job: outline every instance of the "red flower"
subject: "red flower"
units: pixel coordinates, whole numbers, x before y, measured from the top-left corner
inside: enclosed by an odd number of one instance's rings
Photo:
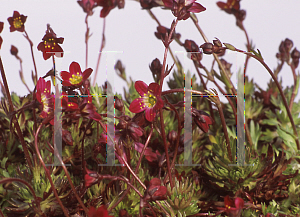
[[[74,102],[71,102],[67,99],[69,98],[67,94],[68,93],[62,92],[62,98],[61,105],[63,110],[74,110],[78,109],[78,104]]]
[[[161,155],[158,151],[157,149],[155,153],[150,149],[152,148],[146,147],[144,154],[146,159],[150,162],[159,161],[160,157],[161,157]],[[135,142],[135,150],[139,152],[140,153],[141,153],[144,147],[144,145],[142,144],[137,142],[136,144]]]
[[[10,25],[10,32],[13,32],[17,30],[17,31],[24,32],[25,30],[24,23],[26,22],[27,16],[21,15],[20,15],[18,11],[14,11],[13,16],[14,17],[10,17],[9,16],[8,21]]]
[[[161,92],[160,91],[159,85],[156,83],[151,83],[149,86],[142,81],[136,81],[135,83],[135,87],[140,96],[139,98],[134,100],[130,105],[129,110],[134,113],[139,113],[143,111],[146,111],[146,119],[151,122],[153,121],[156,115],[156,111],[163,107],[163,102],[161,98],[160,97]]]
[[[51,86],[50,80],[46,82],[43,78],[39,78],[39,79],[36,86],[37,91],[36,92],[36,97],[38,101],[42,104],[42,113],[39,115],[43,118],[46,118],[53,108],[54,103],[54,99],[52,94],[50,94]]]
[[[161,186],[161,180],[158,178],[153,178],[149,183],[143,199],[147,201],[163,200],[167,199],[167,189],[165,186]]]
[[[63,80],[61,85],[68,86],[80,87],[83,83],[91,74],[93,70],[90,68],[87,69],[82,73],[80,66],[77,62],[72,62],[69,67],[69,71],[71,72],[63,71],[61,73],[61,77]]]
[[[3,22],[0,22],[0,34],[2,32],[4,24]],[[1,36],[0,37],[0,50],[1,48],[1,47],[3,40]]]
[[[113,216],[108,215],[108,213],[107,209],[105,205],[103,205],[96,210],[96,208],[92,207],[91,206],[88,213],[88,217],[113,217]]]
[[[86,13],[91,16],[93,13],[93,7],[94,9],[97,5],[96,6],[96,1],[94,0],[81,0],[77,1],[80,6],[81,6],[85,13]]]
[[[164,6],[171,9],[174,16],[178,18],[180,20],[185,20],[189,18],[190,16],[190,12],[198,13],[206,10],[207,9],[200,4],[195,2],[197,0],[163,0]]]
[[[237,197],[233,202],[233,200],[228,197],[230,196],[225,196],[224,200],[225,208],[221,207],[216,207],[220,210],[224,210],[227,214],[230,217],[239,217],[241,214],[244,206],[244,202],[242,198]]]
[[[86,173],[84,177],[85,181],[85,185],[87,188],[97,183],[99,179],[99,174],[98,176],[97,172],[92,171],[86,168],[85,171],[86,169]]]
[[[124,8],[125,1],[123,0],[97,0],[97,5],[102,6],[103,8],[100,13],[100,17],[104,18],[105,17],[109,14],[109,12],[117,6],[118,6],[119,9]]]
[[[209,129],[209,124],[210,126],[213,122],[212,118],[205,112],[200,110],[197,110],[192,107],[192,116],[197,125],[203,132],[207,133]]]
[[[49,25],[48,25],[46,33],[42,39],[43,41],[42,43],[41,41],[37,47],[38,50],[43,52],[43,57],[45,61],[55,54],[55,56],[59,57],[63,57],[63,50],[60,46],[59,44],[62,44],[64,40],[64,38],[57,38],[56,35],[50,27]]]

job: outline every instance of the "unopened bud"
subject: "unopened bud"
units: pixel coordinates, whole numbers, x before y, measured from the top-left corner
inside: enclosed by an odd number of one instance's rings
[[[167,136],[168,141],[172,144],[175,144],[177,140],[178,133],[175,131],[173,130],[169,132]]]
[[[124,8],[125,4],[125,0],[119,0],[118,3],[118,8],[120,9]]]
[[[90,81],[88,79],[84,81],[83,85],[86,90],[88,90],[90,87]]]
[[[18,55],[18,51],[17,47],[16,47],[12,45],[11,44],[11,48],[10,51],[12,55],[17,56]]]
[[[286,52],[289,53],[293,46],[293,41],[287,38],[286,38],[284,42],[284,47]]]
[[[115,108],[120,111],[122,111],[124,106],[124,105],[123,101],[116,96],[114,96],[115,102]]]
[[[213,44],[218,47],[222,47],[222,43],[221,42],[217,37],[216,40],[213,40]]]
[[[220,61],[224,67],[226,71],[227,70],[230,71],[230,69],[232,65],[233,64],[228,63],[226,60],[222,59],[220,59]]]
[[[291,54],[292,62],[295,68],[297,68],[299,64],[300,53],[295,47]]]
[[[212,54],[213,52],[213,44],[211,43],[205,43],[201,45],[200,48],[202,48],[203,52],[203,53],[208,54]]]

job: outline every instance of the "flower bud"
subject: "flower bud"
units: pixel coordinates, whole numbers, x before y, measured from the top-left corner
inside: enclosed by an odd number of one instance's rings
[[[92,186],[92,185],[97,183],[99,179],[99,174],[98,176],[97,172],[92,171],[86,168],[85,171],[86,169],[86,173],[84,178],[85,180],[85,186],[88,187]]]
[[[300,53],[295,47],[291,54],[292,62],[295,68],[297,68],[299,64]]]
[[[284,42],[284,48],[287,53],[290,53],[291,48],[292,50],[293,45],[293,41],[287,38],[286,38]]]
[[[117,4],[118,4],[118,9],[120,9],[124,8],[125,4],[125,0],[119,0]]]
[[[154,0],[140,0],[141,7],[144,9],[151,9],[151,8],[159,6]]]
[[[11,48],[10,51],[13,56],[17,56],[18,55],[18,51],[17,47],[16,47],[12,45],[11,44]]]
[[[157,59],[154,59],[149,67],[151,71],[153,74],[154,75],[160,75],[161,73],[162,64],[160,63],[159,59],[155,58]]]
[[[173,130],[169,132],[167,136],[168,141],[172,144],[175,144],[177,140],[178,133],[175,131]]]
[[[221,42],[217,37],[216,40],[213,40],[213,44],[218,47],[222,47],[222,43]]]
[[[87,78],[83,83],[83,86],[87,91],[90,87],[90,82]]]
[[[185,40],[185,43],[183,45],[187,52],[198,52],[196,53],[192,53],[191,58],[196,61],[199,62],[202,60],[202,52],[200,52],[199,46],[192,40]]]
[[[121,121],[117,124],[116,129],[126,129],[127,127],[127,123],[125,121],[121,120],[119,120]]]
[[[237,21],[241,22],[245,20],[246,15],[246,11],[244,10],[239,10],[236,14],[235,12],[235,16],[237,20]]]
[[[156,82],[157,82],[161,79],[160,78],[161,73],[162,65],[159,60],[160,59],[155,58],[157,59],[154,59],[149,67],[152,73],[153,77],[155,81]]]
[[[115,69],[117,72],[118,76],[122,78],[122,79],[126,81],[126,77],[125,68],[122,64],[122,63],[119,59],[115,65]]]
[[[115,107],[117,110],[122,111],[124,106],[124,105],[123,101],[116,96],[114,96],[115,103]]]
[[[213,52],[213,44],[211,43],[205,43],[201,45],[200,48],[202,48],[203,52],[203,53],[208,54],[212,54]]]
[[[129,216],[128,212],[124,209],[121,209],[119,212],[119,217],[129,217]]]
[[[220,59],[220,61],[224,67],[226,71],[227,70],[230,71],[230,69],[232,65],[233,64],[228,63],[226,60],[222,59]]]

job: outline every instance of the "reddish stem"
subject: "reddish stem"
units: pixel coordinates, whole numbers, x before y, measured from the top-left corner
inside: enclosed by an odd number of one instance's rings
[[[165,50],[163,63],[161,72],[160,87],[160,91],[162,91],[163,82],[165,75],[164,76],[165,72],[166,61],[169,45],[170,44],[172,35],[179,20],[177,18],[174,24],[173,22],[172,24],[170,32],[164,43],[165,45]],[[162,109],[159,110],[160,114],[160,119],[162,135],[163,143],[164,141],[165,150],[167,165],[168,175],[170,180],[171,188],[173,188],[174,187],[172,178],[171,174],[170,165],[169,159],[168,148],[166,141],[165,131],[164,126],[164,122]]]
[[[94,79],[93,86],[95,86],[97,76],[98,72],[99,65],[102,52],[103,48],[104,48],[105,40],[105,26],[106,22],[105,21],[105,17],[103,20],[103,25],[102,36],[102,40],[99,53],[96,67]]]
[[[294,63],[290,64],[291,69],[293,74],[294,84],[292,93],[290,101],[289,106],[290,111],[292,111],[293,103],[296,96],[296,90],[297,82],[297,78],[294,65],[292,64]]]
[[[86,27],[85,41],[86,47],[86,60],[85,69],[87,69],[88,65],[88,46],[89,34],[88,19],[88,12],[85,19]]]
[[[34,56],[33,49],[33,44],[28,35],[25,29],[24,33],[25,31],[25,37],[28,41],[30,44],[31,54],[33,62],[35,73],[35,77],[37,83],[38,78],[37,80],[38,76],[37,73],[37,69]]]

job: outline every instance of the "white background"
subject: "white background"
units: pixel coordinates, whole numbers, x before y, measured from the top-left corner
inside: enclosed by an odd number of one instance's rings
[[[52,59],[44,60],[41,52],[37,50],[37,46],[41,41],[45,33],[47,22],[51,25],[58,37],[64,37],[64,42],[61,46],[65,52],[60,69],[68,71],[69,66],[72,61],[78,62],[83,70],[85,66],[85,47],[84,38],[86,30],[85,21],[85,13],[75,0],[1,0],[0,21],[4,22],[4,29],[1,35],[3,42],[0,52],[5,69],[10,90],[22,95],[28,94],[27,90],[19,78],[19,62],[10,53],[10,47],[14,44],[19,50],[19,55],[23,60],[23,67],[25,79],[31,89],[34,87],[31,78],[31,70],[34,70],[28,41],[17,31],[10,33],[7,18],[12,16],[14,9],[28,17],[24,27],[34,44],[34,52],[39,76],[43,76],[52,66]],[[106,18],[106,29],[105,33],[106,41],[104,51],[123,51],[123,55],[118,53],[117,58],[121,59],[126,68],[127,77],[131,76],[135,80],[142,80],[148,84],[154,81],[148,65],[156,58],[163,60],[164,48],[163,43],[154,36],[157,24],[148,14],[146,10],[142,10],[139,2],[126,0],[124,9],[114,8]],[[275,56],[281,41],[287,38],[291,39],[296,47],[300,50],[300,21],[299,17],[300,1],[296,0],[285,1],[273,0],[243,0],[240,7],[246,10],[247,14],[244,23],[250,39],[261,52],[266,62],[272,70],[277,67],[278,61]],[[197,15],[201,27],[210,41],[217,37],[223,42],[229,43],[240,49],[246,50],[246,39],[244,33],[235,24],[235,17],[226,13],[218,8],[214,0],[198,0],[207,10]],[[96,7],[94,11],[94,15],[89,18],[90,33],[94,33],[89,41],[89,59],[88,66],[95,70],[102,37],[103,18],[99,16],[101,7]],[[269,81],[270,76],[263,66],[254,59],[250,59],[247,74],[265,90]],[[193,40],[200,46],[204,41],[191,20],[179,21],[176,31],[181,34],[182,43],[187,39]],[[159,8],[155,8],[151,11],[157,16],[161,24],[169,28],[174,18],[170,11]],[[293,85],[292,72],[286,63],[278,76],[283,79],[283,85]],[[102,85],[106,79],[105,55],[102,55],[98,74],[97,83]],[[233,64],[232,71],[236,72],[244,65],[236,63],[237,55],[227,53],[223,58]],[[115,74],[115,92],[122,93],[122,87],[127,84]],[[202,62],[207,68],[211,69],[212,56],[204,55]],[[186,51],[174,41],[171,45],[172,51]],[[172,58],[168,55],[167,62],[169,66],[173,64]],[[210,82],[208,88],[215,87]],[[196,75],[198,83],[201,80]],[[165,84],[163,89],[169,88]],[[94,80],[94,72],[91,79]],[[299,73],[299,68],[295,71]],[[298,95],[297,102],[300,98]]]

